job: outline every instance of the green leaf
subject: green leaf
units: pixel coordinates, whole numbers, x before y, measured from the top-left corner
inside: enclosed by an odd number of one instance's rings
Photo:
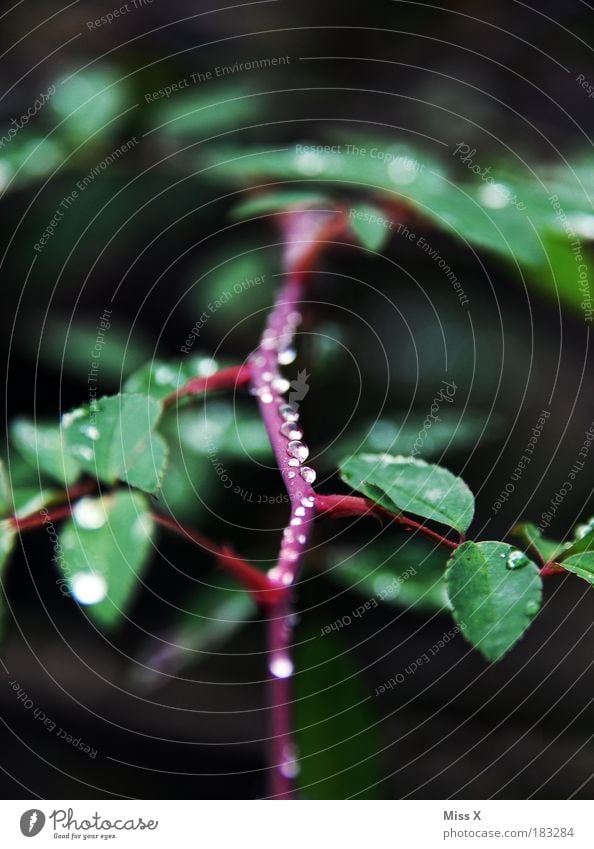
[[[13,509],[13,504],[10,486],[6,466],[4,460],[0,458],[0,519],[12,513]]]
[[[372,251],[379,251],[389,239],[393,228],[393,223],[380,208],[369,204],[352,207],[349,211],[349,224],[362,245]]]
[[[575,574],[594,586],[594,552],[591,551],[572,555],[561,562],[565,569]]]
[[[200,663],[214,654],[255,615],[257,608],[249,593],[238,589],[233,581],[217,575],[218,586],[205,586],[191,596],[175,625],[163,636],[158,648],[152,648],[141,667],[136,673],[148,684],[160,679],[159,673],[175,675],[191,665]]]
[[[65,486],[70,486],[79,478],[81,471],[79,464],[66,451],[61,430],[58,426],[47,424],[36,424],[26,419],[18,419],[12,423],[10,431],[13,444],[29,464],[40,473],[44,473],[57,480]]]
[[[162,411],[162,405],[157,399],[135,394],[120,394],[102,398],[93,404],[76,409],[62,417],[67,449],[84,469],[106,483],[113,484],[119,479],[153,494],[158,490],[166,465],[166,446],[162,438],[153,432]]]
[[[118,125],[109,123],[124,111],[128,105],[129,93],[126,80],[119,79],[120,75],[115,69],[97,66],[81,70],[73,68],[69,75],[63,73],[61,81],[56,83],[56,91],[51,100],[51,106],[60,118],[65,121],[59,132],[77,140],[86,141],[96,130],[103,135],[117,133]]]
[[[376,419],[358,430],[349,431],[340,441],[339,445],[330,452],[336,458],[337,449],[343,457],[346,452],[385,453],[397,452],[405,456],[412,454],[426,460],[440,456],[444,451],[472,449],[478,441],[484,442],[495,437],[500,431],[502,422],[493,416],[465,412],[463,420],[440,409],[440,422],[431,423],[426,417],[415,415],[408,415],[402,424],[386,419]]]
[[[13,507],[14,513],[17,518],[22,518],[30,516],[60,498],[62,493],[58,490],[38,486],[15,488],[12,492]]]
[[[217,88],[216,93],[180,95],[170,100],[163,100],[159,106],[159,130],[173,139],[189,137],[194,141],[196,137],[222,130],[228,127],[237,127],[253,119],[262,110],[262,98],[250,96],[250,89],[235,84]]]
[[[176,416],[168,415],[164,427],[169,439],[173,442],[175,430],[182,447],[193,453],[210,458],[214,464],[221,456],[237,459],[263,459],[271,456],[271,445],[261,418],[253,408],[221,399],[207,399],[202,405],[180,411]]]
[[[63,527],[60,534],[62,554],[58,562],[74,600],[88,607],[89,615],[100,624],[108,627],[116,624],[130,606],[151,553],[151,537],[153,526],[147,499],[139,493],[120,492],[98,498],[85,497],[75,504],[72,518]]]
[[[557,560],[565,565],[565,559],[574,555],[585,553],[594,550],[594,518],[590,518],[586,523],[578,525],[574,530],[574,540],[564,546],[563,554]]]
[[[362,679],[347,645],[335,634],[320,636],[322,623],[308,615],[298,630],[296,638],[295,712],[297,748],[300,756],[298,782],[300,797],[312,799],[383,798],[380,782],[382,777],[378,755],[382,745],[369,695],[369,689]]]
[[[324,574],[336,583],[353,591],[367,600],[374,600],[378,603],[387,603],[402,609],[414,609],[430,613],[442,611],[448,604],[444,575],[447,557],[444,553],[414,540],[408,540],[402,546],[396,547],[383,541],[370,544],[359,550],[339,551],[328,557],[328,565]]]
[[[171,360],[155,359],[145,364],[130,375],[126,380],[123,388],[125,392],[147,395],[161,400],[177,391],[191,379],[197,377],[208,377],[218,370],[219,365],[213,358],[207,355],[196,354],[177,361]]]
[[[542,580],[537,567],[526,555],[509,545],[501,542],[467,542],[454,551],[448,563],[446,574],[446,585],[455,620],[460,626],[462,634],[490,661],[499,660],[513,647],[529,626],[540,608],[542,593]]]
[[[522,523],[515,526],[512,532],[514,536],[521,540],[525,543],[529,550],[533,551],[544,563],[555,561],[560,554],[564,551],[567,545],[543,537],[541,530],[534,523]]]
[[[331,198],[323,193],[304,189],[290,189],[256,194],[245,199],[233,209],[233,218],[237,219],[248,218],[264,214],[311,207],[328,209],[334,205]]]
[[[3,588],[3,576],[7,563],[9,557],[13,549],[16,537],[15,531],[5,522],[0,522],[0,582]],[[0,639],[3,637],[5,625],[4,597],[0,592]]]
[[[464,533],[472,521],[474,513],[474,497],[464,481],[445,469],[416,458],[385,454],[358,454],[340,463],[341,478],[348,484],[392,512],[406,511],[444,524]]]

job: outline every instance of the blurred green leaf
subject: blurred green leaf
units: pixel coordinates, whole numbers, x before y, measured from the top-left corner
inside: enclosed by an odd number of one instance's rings
[[[138,493],[119,492],[111,495],[97,498],[85,497],[74,506],[72,518],[63,527],[60,534],[63,555],[58,562],[74,599],[80,604],[88,606],[90,616],[100,624],[109,627],[114,626],[129,608],[149,560],[153,525],[147,499]]]
[[[59,119],[64,121],[59,134],[77,141],[86,141],[98,130],[102,136],[119,131],[114,125],[108,126],[113,119],[124,112],[130,105],[128,82],[119,79],[119,73],[108,66],[96,66],[79,70],[73,69],[70,75],[65,75],[60,81],[56,81],[56,91],[50,102],[52,109]]]
[[[369,689],[360,675],[353,655],[339,636],[334,634],[321,637],[321,622],[309,613],[299,628],[296,639],[295,711],[296,735],[300,770],[297,779],[300,797],[309,799],[383,798],[382,793],[379,755],[382,745],[375,723],[376,719],[370,702]]]
[[[13,505],[10,484],[4,459],[0,458],[0,519],[12,513]]]
[[[557,560],[565,565],[565,559],[572,556],[588,552],[594,550],[594,517],[586,522],[577,526],[574,530],[574,537],[572,542],[566,544],[562,547],[563,553]]]
[[[177,139],[188,137],[194,140],[198,137],[230,127],[236,127],[254,118],[262,109],[264,102],[262,98],[253,96],[247,87],[234,85],[230,86],[219,86],[214,94],[193,93],[178,95],[171,99],[160,103],[158,109],[158,128],[164,135]]]
[[[173,440],[175,433],[181,442],[182,447],[193,453],[209,458],[214,462],[221,457],[236,459],[264,459],[272,456],[272,449],[263,423],[256,410],[247,406],[222,399],[207,399],[201,404],[186,408],[173,415],[168,413],[164,432]]]
[[[40,343],[39,359],[44,365],[59,369],[83,382],[85,386],[120,387],[122,375],[138,368],[151,358],[151,348],[140,330],[134,330],[134,335],[130,336],[129,327],[113,322],[110,317],[103,325],[78,319],[72,323],[59,319],[50,319],[44,327]],[[23,349],[26,354],[37,356],[37,350],[29,346]]]
[[[81,471],[79,464],[66,452],[60,427],[55,425],[34,423],[28,419],[20,418],[12,423],[10,431],[13,444],[25,459],[39,473],[44,473],[57,480],[65,486],[70,486],[79,478]]]
[[[372,251],[380,251],[391,236],[391,222],[382,209],[369,203],[349,209],[349,224],[362,245]]]
[[[359,429],[349,430],[330,451],[330,458],[335,461],[349,452],[389,453],[395,451],[405,456],[413,454],[427,460],[441,455],[447,450],[459,450],[472,449],[477,443],[492,439],[500,432],[501,420],[491,416],[465,412],[463,419],[440,410],[441,421],[427,424],[429,420],[421,416],[411,414],[401,425],[386,419],[376,419]]]
[[[120,479],[147,492],[156,493],[164,473],[167,456],[167,448],[163,438],[153,432],[162,413],[162,405],[156,399],[134,394],[119,394],[115,396],[101,398],[91,406],[85,405],[65,415],[62,420],[66,445],[71,454],[85,470],[106,483],[112,484]]]
[[[490,661],[497,661],[511,649],[527,629],[540,608],[542,595],[542,580],[537,567],[526,555],[504,542],[466,542],[454,551],[448,563],[446,574],[446,585],[455,621],[459,624],[462,634]]]
[[[12,492],[12,496],[14,515],[18,518],[23,518],[34,514],[58,499],[63,494],[58,490],[37,486],[13,488]]]
[[[5,521],[0,524],[0,584],[4,585],[3,577],[7,564],[8,559],[13,548],[16,536],[14,530],[9,527]],[[4,598],[2,593],[0,593],[0,639],[4,636],[5,621],[6,617],[4,603]]]
[[[305,189],[295,189],[291,190],[285,190],[267,191],[249,196],[234,208],[232,214],[235,219],[249,218],[269,213],[283,212],[289,209],[298,209],[311,207],[327,209],[333,207],[333,201],[329,196],[319,191],[313,191]]]
[[[474,513],[474,497],[465,483],[446,469],[426,462],[417,458],[386,454],[357,454],[340,463],[340,475],[346,483],[392,512],[406,511],[445,524],[464,534],[472,521]]]
[[[218,370],[219,366],[216,360],[208,355],[195,354],[179,361],[155,359],[143,365],[128,377],[123,388],[125,392],[144,394],[161,400],[178,390],[192,378],[209,376]]]
[[[564,551],[567,545],[543,537],[542,533],[538,527],[532,523],[520,523],[513,528],[513,535],[524,542],[530,551],[534,553],[545,563],[556,560],[559,555]]]
[[[370,543],[359,550],[342,551],[338,550],[328,557],[328,567],[324,574],[341,586],[349,589],[367,599],[374,599],[379,603],[387,603],[402,609],[416,609],[431,613],[441,611],[448,606],[444,575],[447,557],[442,551],[436,550],[414,540],[410,540],[403,544],[391,544],[383,540]]]
[[[161,639],[159,647],[153,650],[144,662],[147,667],[140,670],[141,677],[147,682],[157,682],[160,673],[174,675],[191,665],[200,663],[218,650],[253,617],[257,609],[254,602],[248,593],[237,589],[236,585],[230,580],[217,576],[220,586],[205,586],[193,594],[188,602],[183,605],[187,609],[178,616],[175,626]]]

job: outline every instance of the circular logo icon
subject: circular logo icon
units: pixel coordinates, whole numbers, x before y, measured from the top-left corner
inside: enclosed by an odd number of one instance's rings
[[[23,813],[20,820],[20,828],[23,835],[29,837],[35,836],[41,832],[45,824],[45,815],[40,809],[31,809]]]

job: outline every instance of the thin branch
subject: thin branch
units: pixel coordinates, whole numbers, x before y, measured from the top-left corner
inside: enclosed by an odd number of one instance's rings
[[[154,511],[150,514],[155,522],[211,554],[216,560],[220,567],[225,570],[235,578],[241,586],[248,590],[259,604],[266,607],[278,604],[286,596],[287,592],[283,587],[276,584],[268,577],[239,557],[229,545],[219,545],[208,538],[204,535],[180,522],[172,517]]]
[[[334,518],[344,518],[358,516],[371,516],[382,519],[386,519],[399,525],[405,530],[415,532],[440,545],[451,550],[457,549],[461,543],[452,541],[422,524],[406,516],[399,514],[394,514],[367,498],[357,496],[337,495],[316,495],[316,508],[320,514]]]
[[[270,313],[258,347],[249,358],[251,373],[251,387],[258,399],[260,410],[290,502],[289,522],[284,530],[276,566],[267,574],[274,580],[288,588],[294,585],[306,553],[315,517],[315,494],[311,485],[315,479],[315,471],[306,465],[308,450],[305,444],[297,410],[289,404],[284,396],[289,388],[289,382],[281,375],[279,366],[293,361],[292,341],[301,317],[298,310],[303,297],[306,274],[321,247],[345,227],[345,216],[341,213],[324,213],[302,211],[288,214],[284,217],[287,237],[285,264],[288,274]],[[293,674],[292,643],[293,618],[291,599],[287,596],[269,609],[267,636],[268,661],[270,676],[270,796],[279,799],[292,797],[297,765],[297,754],[293,735],[291,678]]]
[[[201,395],[207,392],[228,389],[235,389],[243,387],[249,383],[251,376],[250,366],[244,364],[221,369],[209,376],[193,378],[178,390],[165,397],[164,402],[165,406],[171,406],[183,397]]]

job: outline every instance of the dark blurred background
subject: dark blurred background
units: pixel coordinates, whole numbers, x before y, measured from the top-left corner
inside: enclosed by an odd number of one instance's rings
[[[89,344],[106,307],[113,313],[99,379],[101,393],[116,393],[126,375],[151,357],[177,357],[189,330],[216,296],[237,281],[264,273],[265,283],[219,309],[201,332],[199,347],[222,361],[241,362],[256,342],[280,272],[280,239],[274,216],[242,223],[230,214],[246,187],[226,180],[210,163],[221,147],[266,151],[303,143],[341,144],[364,137],[405,145],[446,166],[453,179],[469,180],[468,170],[450,154],[459,141],[477,150],[475,161],[521,175],[544,169],[591,175],[592,98],[577,77],[594,82],[591,8],[580,2],[426,4],[413,2],[254,2],[216,11],[217,3],[135,2],[110,23],[99,20],[114,10],[114,3],[36,4],[25,1],[6,11],[1,26],[3,80],[0,119],[4,134],[52,84],[56,94],[0,151],[3,362],[5,366],[7,424],[16,414],[51,419],[88,397]],[[396,235],[377,257],[347,245],[327,251],[304,314],[297,366],[311,374],[302,413],[322,492],[340,488],[333,466],[376,419],[421,422],[443,379],[458,385],[450,417],[465,438],[436,445],[436,459],[462,475],[479,497],[473,534],[484,539],[505,537],[519,518],[537,521],[567,476],[594,418],[589,327],[581,311],[494,257],[435,231],[428,237],[462,282],[471,304],[463,311],[439,268],[416,247]],[[255,798],[264,795],[265,675],[263,628],[256,615],[224,641],[199,643],[165,674],[150,674],[144,667],[200,600],[201,582],[219,586],[221,578],[206,555],[159,535],[153,561],[126,621],[112,633],[102,633],[57,589],[50,549],[43,535],[24,539],[3,579],[9,606],[1,658],[7,673],[0,685],[2,788],[7,797]],[[374,698],[375,688],[419,657],[451,628],[451,619],[433,610],[381,606],[336,636],[358,680],[352,697],[368,698],[373,736],[361,739],[388,798],[591,798],[592,593],[576,578],[549,579],[542,614],[509,657],[491,668],[458,637],[400,687]],[[251,463],[232,453],[226,461],[234,480],[255,499],[228,496],[204,456],[189,455],[187,472],[198,492],[181,485],[175,509],[181,517],[268,567],[274,556],[287,505],[262,505],[258,496],[282,496],[281,484],[266,453],[257,450]],[[361,523],[320,526],[298,595],[304,639],[356,608],[361,599],[326,573],[341,552],[364,546],[379,530]],[[590,459],[551,524],[550,535],[561,540],[593,510]],[[44,714],[98,751],[93,759],[54,737],[18,702],[8,682],[16,679]],[[158,97],[157,91],[199,73],[264,57],[290,57],[285,65],[230,73]],[[551,412],[531,462],[505,506],[493,510],[544,409]],[[316,702],[320,720],[336,712],[339,697],[331,690]],[[215,423],[230,411],[212,402],[204,407]],[[58,211],[55,233],[39,251],[36,247]],[[132,146],[106,167],[98,165],[132,139]],[[331,762],[320,758],[320,780],[331,773]],[[71,202],[72,192],[99,167]]]

